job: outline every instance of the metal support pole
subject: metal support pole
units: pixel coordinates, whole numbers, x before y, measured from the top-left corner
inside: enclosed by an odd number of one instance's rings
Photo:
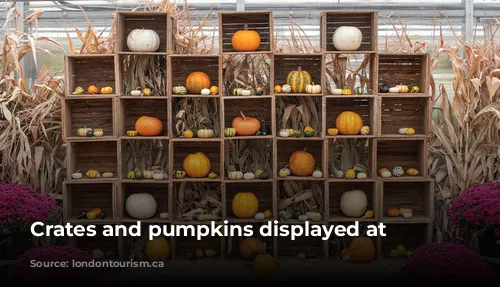
[[[471,44],[473,40],[474,22],[474,5],[472,0],[463,0],[463,1],[465,5],[465,29],[464,34],[465,38],[464,39],[466,43]]]
[[[245,11],[245,0],[237,0],[236,7],[236,11]]]

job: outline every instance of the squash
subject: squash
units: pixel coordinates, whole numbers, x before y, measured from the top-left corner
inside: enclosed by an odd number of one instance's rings
[[[165,176],[163,172],[159,171],[161,172],[154,172],[153,177],[154,180],[163,180]]]
[[[239,30],[234,33],[231,40],[232,46],[235,51],[240,52],[251,52],[255,51],[260,47],[261,39],[259,33],[253,30],[248,30]]]
[[[403,175],[404,175],[404,170],[401,166],[397,166],[393,168],[392,173],[394,176],[399,177]]]
[[[128,135],[126,136],[133,137],[137,136],[138,132],[135,130],[127,130],[126,134]]]
[[[242,88],[236,88],[232,90],[232,95],[235,96],[241,96],[241,94],[243,90]]]
[[[269,173],[267,171],[263,171],[265,172],[260,173],[258,177],[260,180],[264,180],[269,179]]]
[[[363,37],[361,30],[359,28],[352,26],[339,26],[335,31],[332,37],[332,42],[336,50],[341,51],[355,51],[359,49],[362,43]]]
[[[357,263],[369,263],[375,259],[375,247],[373,241],[368,237],[356,237],[352,239],[352,240],[349,246],[349,253],[352,262]]]
[[[94,178],[92,179],[100,178],[100,175],[98,171],[93,169],[91,169],[86,172],[86,176],[89,178]]]
[[[261,120],[261,126],[260,131],[262,135],[264,135],[271,134],[272,132],[272,127],[263,120]]]
[[[406,172],[408,175],[413,176],[417,176],[419,175],[419,171],[417,169],[413,168],[409,168]]]
[[[228,173],[228,178],[231,180],[239,180],[243,178],[243,173],[240,171],[232,171]]]
[[[142,92],[139,86],[137,89],[131,91],[130,94],[132,96],[142,96]]]
[[[307,137],[313,137],[315,133],[315,130],[310,126],[306,126],[303,131],[304,132],[304,136]]]
[[[103,211],[99,208],[94,208],[88,212],[87,213],[87,219],[91,220],[96,219],[100,216],[98,215]]]
[[[280,169],[279,174],[280,177],[286,177],[290,175],[291,173],[290,169],[287,167]]]
[[[125,206],[127,211],[128,215],[136,219],[147,219],[152,217],[156,214],[157,208],[157,203],[155,198],[151,194],[147,193],[134,193],[129,196],[126,200]]]
[[[356,171],[353,169],[348,169],[345,173],[345,177],[348,179],[354,179],[356,176]]]
[[[232,201],[232,211],[234,215],[238,218],[253,218],[258,211],[259,203],[254,193],[250,192],[240,192],[235,195]]]
[[[139,135],[144,136],[157,136],[161,134],[163,130],[163,123],[158,118],[146,116],[141,116],[135,123],[135,129],[138,133]]]
[[[215,172],[211,172],[208,174],[208,178],[213,179],[217,178],[217,174]]]
[[[260,212],[258,212],[254,217],[254,219],[259,220],[264,220],[265,218],[265,217],[264,213]]]
[[[379,88],[379,91],[382,93],[388,93],[390,88],[390,86],[389,85],[384,83],[385,84],[381,84]]]
[[[406,250],[404,246],[400,244],[398,245],[397,245],[395,249],[396,251],[397,256],[400,257],[406,256]]]
[[[83,176],[81,172],[79,171],[75,171],[77,172],[72,173],[71,177],[73,178],[71,179],[81,179]]]
[[[94,135],[93,131],[94,130],[91,129],[87,130],[86,135],[88,137],[93,137]]]
[[[127,178],[130,179],[135,179],[135,172],[133,171],[129,171],[127,174]]]
[[[249,261],[254,260],[256,256],[260,253],[264,251],[263,248],[263,244],[261,240],[255,237],[248,237],[243,240],[240,245],[239,250],[241,256],[244,260],[248,260]]]
[[[135,170],[135,179],[141,180],[144,179],[144,175],[142,171],[140,170]]]
[[[249,96],[251,95],[251,91],[247,89],[243,89],[240,91],[240,95],[243,96]]]
[[[131,52],[156,52],[160,45],[160,39],[158,34],[154,30],[146,29],[133,29],[127,37],[127,45]]]
[[[236,135],[236,129],[232,128],[225,128],[224,133],[225,136],[228,137],[232,137]]]
[[[210,138],[214,136],[214,131],[211,129],[203,128],[198,130],[197,135],[200,138]]]
[[[282,87],[282,92],[285,93],[290,93],[292,90],[291,86],[287,84],[284,84]]]
[[[210,89],[206,88],[205,88],[201,90],[200,94],[203,95],[210,95]]]
[[[339,132],[337,128],[328,128],[327,133],[330,136],[334,136],[338,135]]]
[[[315,159],[313,155],[305,150],[303,151],[296,151],[290,156],[289,161],[289,167],[292,174],[296,176],[310,176],[314,172],[315,164]]]
[[[392,173],[387,169],[383,171],[380,174],[381,177],[384,178],[388,178],[392,176]]]
[[[410,88],[410,93],[419,93],[420,91],[419,87],[416,85],[412,85]]]
[[[322,216],[321,215],[320,213],[316,212],[315,212],[311,214],[310,219],[310,220],[314,222],[318,222],[321,221]]]
[[[285,137],[283,138],[289,137],[289,133],[288,130],[284,129],[281,129],[279,133],[280,138],[281,137]]]
[[[394,259],[398,258],[398,255],[396,250],[395,249],[391,249],[389,254],[389,258]]]
[[[101,94],[112,94],[113,92],[113,88],[109,86],[101,88]]]
[[[343,193],[341,197],[340,204],[340,208],[343,214],[349,217],[361,217],[365,212],[367,208],[368,204],[368,200],[365,192],[361,190],[351,190]]]
[[[83,87],[79,86],[77,87],[76,87],[74,91],[73,90],[72,95],[79,95],[83,94],[84,90]]]
[[[363,125],[363,121],[360,115],[354,112],[350,111],[343,111],[336,119],[336,127],[339,131],[340,134],[345,135],[355,135],[359,134],[360,130]]]
[[[152,179],[154,174],[154,171],[146,170],[143,171],[144,179]]]
[[[334,89],[332,89],[332,94],[335,95],[342,95],[342,89],[336,88]]]
[[[361,135],[368,135],[370,134],[370,130],[369,126],[362,126],[360,130]]]
[[[215,257],[216,253],[213,249],[207,249],[204,251],[204,255],[209,258],[211,258]]]
[[[254,173],[250,172],[247,172],[243,174],[243,179],[248,180],[252,180],[256,178],[254,177],[256,177]]]
[[[347,86],[345,86],[342,90],[342,95],[352,95],[352,90]]]
[[[185,86],[179,85],[178,86],[174,86],[173,90],[173,94],[178,95],[185,95],[187,92],[187,90]]]
[[[309,220],[309,217],[306,215],[299,215],[297,219],[300,221],[304,222]]]
[[[174,178],[179,179],[181,179],[185,177],[186,173],[184,171],[180,170],[176,170],[173,172]]]
[[[217,95],[219,92],[219,88],[216,86],[211,86],[209,90],[211,95]]]
[[[256,256],[254,261],[253,262],[252,266],[254,275],[257,279],[262,280],[271,280],[274,275],[277,269],[277,265],[276,261],[272,255],[265,253],[261,253]]]
[[[93,136],[98,137],[104,136],[103,135],[103,129],[101,128],[97,128],[93,130]]]
[[[195,252],[197,258],[202,258],[204,255],[204,253],[202,249],[196,249]]]
[[[149,88],[145,88],[144,90],[143,88],[142,94],[145,96],[151,96],[152,94],[152,90]]]
[[[390,217],[399,217],[400,215],[400,210],[396,208],[390,208],[389,210],[388,208],[387,215]]]
[[[255,118],[249,116],[245,116],[242,111],[240,111],[241,117],[237,117],[233,119],[232,124],[232,128],[236,129],[236,134],[240,136],[246,136],[255,135],[256,132],[260,130],[261,125],[259,121]]]
[[[364,172],[359,172],[356,174],[356,178],[359,179],[365,179],[369,176]]]
[[[190,177],[195,178],[199,178],[206,177],[210,173],[211,165],[209,158],[205,154],[201,152],[192,153],[185,157],[183,164],[183,169],[186,174]]]
[[[105,172],[102,174],[103,178],[112,178],[114,174],[111,172]]]
[[[92,130],[92,129],[84,127],[85,128],[79,128],[77,131],[78,136],[82,137],[86,137],[87,131]]]
[[[188,92],[192,94],[200,94],[202,89],[206,88],[209,89],[211,80],[209,76],[204,72],[198,71],[189,74],[186,80],[185,86]]]
[[[311,84],[307,85],[305,89],[306,93],[311,94],[321,94],[322,90],[322,89],[321,85],[315,85],[314,82]]]
[[[156,237],[146,243],[145,254],[148,260],[153,261],[163,261],[169,259],[170,255],[170,245],[168,241],[163,237]]]
[[[388,92],[391,93],[399,93],[400,91],[399,87],[395,86],[397,87],[393,87],[389,88]]]
[[[264,213],[265,218],[267,219],[272,218],[272,212],[269,210],[265,210]]]
[[[355,91],[356,95],[363,95],[364,92],[362,87],[360,86],[356,86]]]
[[[278,94],[282,92],[282,87],[279,85],[275,85],[274,87],[274,91],[277,95]]]
[[[264,93],[264,92],[263,88],[259,87],[255,88],[255,94],[260,96],[261,95],[265,94]]]
[[[374,211],[372,210],[367,210],[363,216],[362,215],[362,219],[370,219],[374,218]]]
[[[286,129],[288,132],[290,137],[294,136],[295,130],[293,129]]]
[[[318,168],[316,168],[312,175],[312,177],[317,178],[322,178],[323,176],[323,175],[322,171]]]
[[[90,85],[87,90],[89,94],[99,94],[100,90],[94,85]]]
[[[400,211],[400,215],[401,215],[406,219],[411,219],[413,215],[413,213],[412,209],[408,208],[402,208]]]
[[[192,130],[187,130],[183,132],[183,137],[186,138],[193,138],[194,136],[194,134]]]
[[[403,85],[401,84],[396,86],[398,89],[399,87],[399,92],[402,93],[408,93],[409,91],[409,87],[407,85]]]
[[[305,92],[305,90],[306,86],[311,84],[312,82],[311,76],[309,72],[305,71],[302,71],[301,67],[299,66],[297,70],[292,71],[288,73],[286,82],[291,88],[291,92],[296,93],[301,93]]]

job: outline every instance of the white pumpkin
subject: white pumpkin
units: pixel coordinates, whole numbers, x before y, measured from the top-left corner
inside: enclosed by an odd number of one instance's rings
[[[336,89],[332,89],[332,94],[335,95],[342,95],[342,89],[334,88]]]
[[[280,137],[289,137],[289,132],[285,129],[280,130],[280,134],[279,132]]]
[[[157,204],[155,198],[151,194],[147,193],[137,193],[129,196],[126,201],[126,210],[129,215],[134,218],[139,219],[147,219],[152,217],[156,214]]]
[[[264,213],[260,212],[258,213],[253,217],[257,220],[264,220],[265,218],[265,217]]]
[[[285,93],[291,93],[291,86],[287,84],[286,84],[282,86],[282,92]]]
[[[207,88],[205,88],[201,90],[201,95],[210,95],[210,90]]]
[[[342,26],[337,28],[334,33],[332,38],[334,47],[340,51],[354,51],[358,50],[362,43],[362,32],[357,27],[351,26]]]
[[[363,172],[359,172],[356,176],[357,179],[365,179],[367,178],[367,174]]]
[[[160,43],[160,39],[158,34],[154,30],[144,29],[135,29],[131,31],[127,38],[127,45],[130,50],[134,52],[155,52],[159,47]]]
[[[340,202],[340,209],[346,216],[351,217],[361,217],[365,213],[368,203],[367,197],[364,191],[360,190],[350,190],[352,191],[347,191],[342,194]]]
[[[251,91],[246,89],[242,89],[240,95],[243,96],[249,96],[251,95]]]
[[[232,171],[228,173],[228,176],[230,180],[239,180],[243,178],[243,173],[240,171]]]
[[[399,93],[400,91],[399,87],[393,87],[389,88],[389,93]]]
[[[255,179],[255,174],[251,172],[248,172],[244,174],[243,177],[246,180],[251,180]]]

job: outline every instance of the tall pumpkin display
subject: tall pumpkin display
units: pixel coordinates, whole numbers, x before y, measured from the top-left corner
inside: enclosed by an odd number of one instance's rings
[[[148,242],[146,246],[145,253],[146,256],[148,260],[153,261],[164,261],[170,258],[170,245],[168,241],[163,237],[156,237],[149,241]]]
[[[300,66],[299,66],[297,70],[292,71],[288,73],[287,78],[287,84],[290,85],[292,94],[293,93],[304,93],[306,89],[306,86],[312,83],[312,81],[310,73],[306,71],[303,71]]]
[[[357,263],[369,263],[375,259],[375,247],[373,242],[370,238],[366,237],[357,237],[353,238],[349,247],[349,253],[352,262]]]
[[[355,135],[359,134],[361,129],[363,125],[363,121],[360,115],[354,112],[350,111],[343,111],[336,119],[336,127],[341,135]]]
[[[232,46],[235,51],[242,52],[249,52],[256,51],[260,46],[261,40],[260,36],[256,31],[250,30],[238,30],[233,34],[232,39]]]
[[[292,174],[296,176],[310,176],[314,172],[315,166],[315,159],[313,155],[305,150],[303,151],[297,151],[292,154],[289,159],[289,168]]]
[[[235,216],[239,218],[253,218],[258,211],[259,203],[257,198],[254,193],[250,192],[240,192],[235,195],[232,201],[232,211]]]
[[[240,245],[240,249],[239,250],[241,255],[243,259],[250,261],[254,260],[257,255],[262,252],[264,252],[263,248],[263,244],[261,240],[255,237],[248,237],[250,238],[245,238]]]
[[[200,71],[198,71],[190,73],[186,79],[186,83],[185,85],[188,92],[192,94],[201,94],[201,90],[204,89],[209,89],[210,87],[211,80],[209,76],[205,73]]]
[[[135,129],[139,135],[144,136],[157,136],[161,134],[163,129],[163,125],[161,121],[157,118],[146,116],[141,116],[135,123]]]
[[[185,157],[183,164],[183,169],[186,174],[190,177],[195,178],[199,178],[206,177],[210,173],[211,165],[209,158],[205,154],[201,152],[192,153]]]
[[[244,136],[255,135],[257,131],[259,131],[261,126],[260,121],[255,118],[249,116],[245,116],[240,110],[241,117],[237,117],[233,119],[232,124],[232,128],[236,129],[236,134],[240,136]]]
[[[127,45],[130,51],[137,52],[155,52],[159,47],[160,43],[160,39],[158,34],[154,30],[144,29],[133,29],[129,34],[127,38]]]

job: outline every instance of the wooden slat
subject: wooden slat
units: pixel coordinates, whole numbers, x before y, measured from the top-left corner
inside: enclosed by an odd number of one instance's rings
[[[171,40],[172,38],[167,35],[168,27],[167,22],[168,18],[168,14],[159,12],[152,13],[135,12],[131,13],[119,13],[119,17],[120,21],[118,21],[119,26],[118,31],[119,31],[118,38],[119,40],[117,44],[118,51],[131,52],[127,45],[127,38],[130,33],[131,32],[136,29],[145,29],[154,30],[158,35],[160,40],[160,44],[157,51],[167,52],[169,44],[166,42]]]
[[[114,183],[99,183],[95,184],[66,184],[66,190],[68,202],[65,206],[67,220],[75,219],[81,211],[85,210],[87,212],[94,208],[99,208],[106,213],[106,219],[117,219],[116,215],[114,212],[114,199],[113,197]]]
[[[426,167],[422,166],[422,159],[427,153],[422,148],[424,140],[377,140],[377,170],[383,168],[387,168],[390,170],[397,166],[401,166],[405,171],[409,168],[416,168],[422,173]]]
[[[428,98],[405,98],[385,98],[381,99],[381,120],[380,127],[382,135],[397,135],[401,127],[410,127],[414,128],[417,135],[429,135],[428,124],[427,126],[429,115],[428,113],[429,109],[428,107],[430,99]]]
[[[81,86],[84,90],[84,94],[88,94],[87,89],[90,85],[95,85],[100,89],[107,86],[111,86],[116,93],[117,89],[115,71],[115,59],[113,55],[96,55],[94,56],[68,56],[66,59],[67,65],[66,77],[68,85],[66,92],[69,95],[74,91],[76,87]]]

